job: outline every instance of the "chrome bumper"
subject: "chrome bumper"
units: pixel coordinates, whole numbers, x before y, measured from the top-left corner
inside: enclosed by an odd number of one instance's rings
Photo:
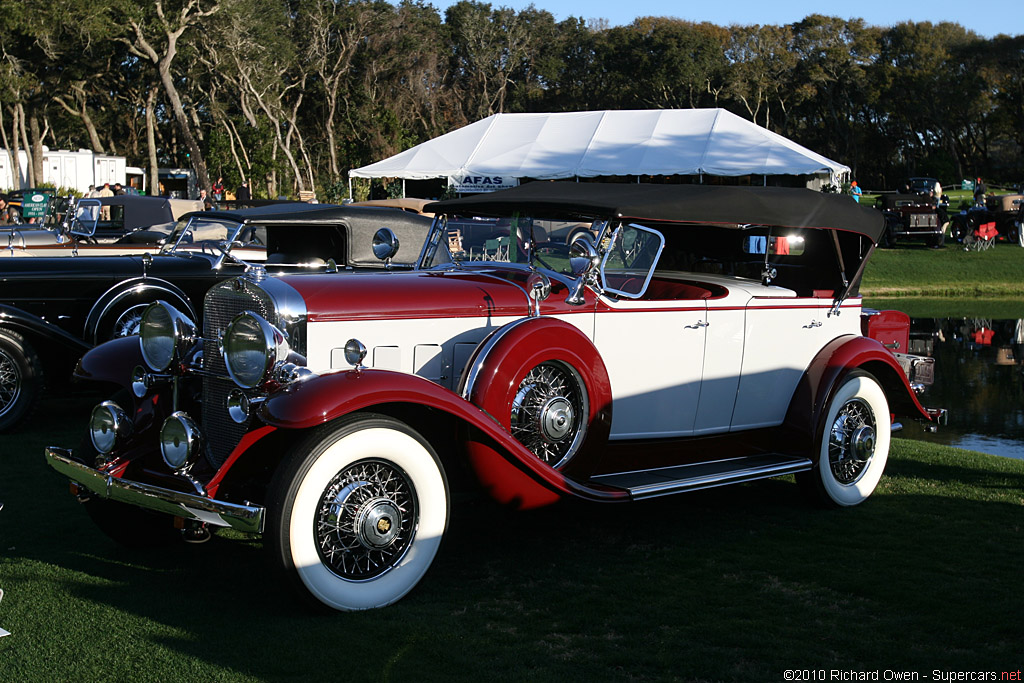
[[[116,478],[73,460],[71,450],[48,446],[45,450],[45,458],[49,465],[81,486],[104,498],[216,526],[227,527],[249,533],[263,533],[265,510],[262,506],[244,505],[221,501],[138,482]]]

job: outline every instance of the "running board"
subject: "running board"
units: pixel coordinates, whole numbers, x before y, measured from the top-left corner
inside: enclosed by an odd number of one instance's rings
[[[628,490],[633,499],[642,499],[709,488],[795,473],[811,469],[811,459],[771,453],[757,455],[655,469],[601,475],[591,478],[592,483],[612,486]]]

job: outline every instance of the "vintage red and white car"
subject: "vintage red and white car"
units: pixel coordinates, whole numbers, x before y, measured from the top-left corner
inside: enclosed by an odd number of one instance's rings
[[[50,447],[45,454],[107,534],[126,542],[150,542],[177,528],[196,541],[222,526],[262,535],[272,561],[311,602],[344,611],[385,606],[405,596],[429,569],[448,525],[453,491],[474,488],[509,506],[532,508],[570,497],[601,503],[626,502],[788,474],[827,505],[854,506],[872,494],[885,468],[895,415],[926,421],[932,416],[915,395],[913,372],[927,360],[899,355],[895,343],[863,335],[858,282],[884,226],[881,214],[843,198],[800,189],[532,182],[511,190],[428,205],[437,217],[415,270],[350,276],[328,273],[267,277],[259,266],[208,291],[201,326],[164,301],[152,304],[144,314],[140,337],[113,340],[85,354],[77,377],[119,385],[119,392],[93,409],[85,451]],[[374,247],[384,259],[395,246],[385,231]]]

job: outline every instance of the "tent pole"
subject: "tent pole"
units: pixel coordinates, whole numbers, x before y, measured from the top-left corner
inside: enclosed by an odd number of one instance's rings
[[[354,201],[353,189],[352,182],[352,178],[350,175],[348,178],[348,196],[350,200]]]
[[[402,177],[402,198],[406,198],[406,179]]]

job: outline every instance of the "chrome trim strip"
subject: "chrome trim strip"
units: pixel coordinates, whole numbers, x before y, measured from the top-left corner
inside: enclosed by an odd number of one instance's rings
[[[265,519],[265,507],[253,505],[243,505],[222,501],[142,483],[115,478],[74,460],[71,450],[55,447],[47,447],[44,452],[47,463],[57,471],[87,489],[102,497],[156,511],[217,526],[228,527],[247,533],[262,533]]]

